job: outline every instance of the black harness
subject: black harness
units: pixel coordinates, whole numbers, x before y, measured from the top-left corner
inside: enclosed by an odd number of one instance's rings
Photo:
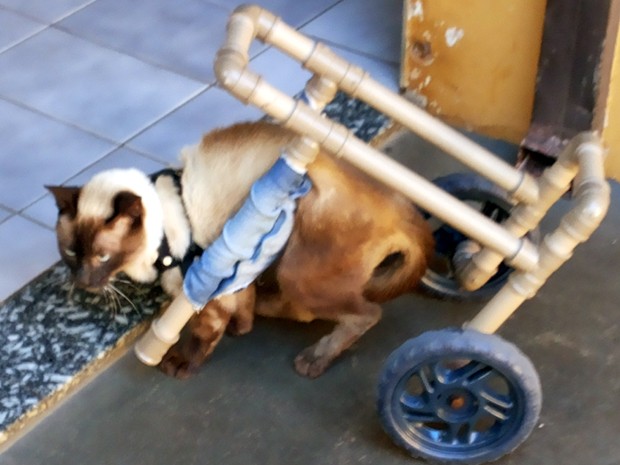
[[[179,266],[183,277],[197,256],[200,256],[203,252],[202,248],[192,240],[184,256],[180,259],[172,255],[167,237],[165,234],[158,250],[158,257],[154,264],[155,268],[161,273],[168,270]],[[171,178],[177,190],[178,194],[182,200],[182,188],[181,179],[182,171],[170,168],[166,168],[149,176],[152,183],[155,184],[158,178],[162,176],[166,176]]]

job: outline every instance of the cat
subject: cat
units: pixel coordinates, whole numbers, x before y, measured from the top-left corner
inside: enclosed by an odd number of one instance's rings
[[[313,188],[298,201],[292,232],[284,249],[275,263],[247,288],[210,302],[190,320],[187,336],[169,350],[159,368],[169,375],[185,378],[194,373],[210,354],[226,330],[233,334],[244,334],[251,330],[255,314],[304,321],[318,319],[336,322],[333,331],[299,354],[294,363],[299,374],[313,378],[322,374],[337,357],[380,320],[382,310],[379,304],[415,289],[426,269],[434,249],[433,235],[421,214],[409,200],[344,161],[321,152],[307,171]],[[266,122],[242,123],[207,133],[199,143],[181,150],[182,171],[167,170],[151,177],[135,169],[113,169],[97,174],[82,187],[48,186],[58,206],[57,237],[60,254],[70,269],[75,285],[90,291],[101,292],[122,272],[137,282],[152,282],[161,274],[162,288],[173,297],[182,291],[182,273],[199,248],[205,248],[218,237],[226,221],[242,204],[255,180],[268,170],[296,135],[283,127]]]

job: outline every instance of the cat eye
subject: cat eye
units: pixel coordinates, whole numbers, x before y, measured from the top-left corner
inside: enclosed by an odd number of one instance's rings
[[[76,255],[75,251],[72,250],[67,248],[68,249],[64,249],[64,253],[69,257],[75,257]]]
[[[110,255],[108,254],[101,254],[97,257],[99,261],[103,263],[106,262],[110,259]]]

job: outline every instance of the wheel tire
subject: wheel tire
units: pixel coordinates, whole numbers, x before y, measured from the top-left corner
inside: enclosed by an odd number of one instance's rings
[[[512,344],[495,335],[484,334],[471,330],[441,330],[427,332],[408,341],[390,355],[384,366],[378,389],[378,410],[384,429],[397,445],[401,446],[413,456],[437,462],[472,465],[495,460],[512,451],[528,437],[538,421],[542,400],[539,377],[530,360]]]
[[[465,235],[448,225],[436,219],[425,211],[424,216],[431,222],[436,222],[433,234],[436,242],[435,258],[420,283],[420,288],[423,293],[440,298],[458,301],[480,301],[489,299],[503,286],[513,269],[502,263],[497,272],[487,283],[477,290],[469,291],[461,288],[452,271],[452,258],[458,245],[468,239]],[[435,179],[433,183],[461,201],[472,203],[486,216],[499,223],[508,217],[513,206],[510,201],[508,195],[498,187],[481,176],[471,173],[456,173]],[[538,231],[531,231],[527,237],[534,242],[538,242]]]

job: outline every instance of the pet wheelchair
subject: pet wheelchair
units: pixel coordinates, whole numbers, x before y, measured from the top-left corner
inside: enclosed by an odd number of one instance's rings
[[[527,438],[537,424],[542,400],[540,381],[531,361],[514,345],[493,334],[526,299],[532,298],[552,273],[569,259],[575,246],[588,239],[604,218],[609,205],[609,187],[604,178],[604,149],[596,133],[582,132],[568,143],[555,162],[537,178],[506,163],[466,137],[371,79],[366,72],[342,59],[325,46],[301,34],[270,13],[254,5],[238,8],[229,19],[226,41],[214,61],[218,83],[238,99],[256,106],[281,124],[300,134],[283,155],[292,167],[301,170],[316,157],[319,145],[407,196],[422,209],[446,225],[436,240],[450,264],[451,274],[447,277],[430,270],[423,284],[437,294],[452,297],[487,289],[499,289],[473,319],[460,328],[427,332],[404,343],[386,360],[378,387],[378,408],[383,427],[396,443],[414,456],[441,462],[473,464],[494,460],[512,451]],[[500,208],[500,214],[476,210],[465,202],[475,186],[458,181],[435,185],[353,136],[345,127],[321,115],[322,108],[334,98],[337,89],[363,101],[435,145],[510,195],[511,204]],[[255,38],[274,46],[299,62],[313,74],[301,99],[295,99],[275,89],[247,67],[249,46]],[[136,345],[136,354],[146,364],[157,365],[199,305],[181,294]],[[574,205],[556,228],[539,242],[530,240],[542,217],[572,186]],[[490,195],[491,190],[478,183],[477,194]]]

